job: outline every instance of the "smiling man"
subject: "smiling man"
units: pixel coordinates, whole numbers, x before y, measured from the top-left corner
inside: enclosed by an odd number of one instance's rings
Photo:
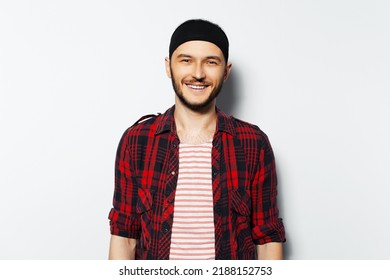
[[[162,114],[145,116],[124,132],[118,147],[115,168],[115,184],[113,206],[109,214],[111,234],[109,259],[191,259],[282,259],[282,244],[285,240],[284,226],[278,214],[275,164],[272,149],[266,135],[256,126],[228,116],[216,107],[216,99],[233,66],[228,61],[229,42],[226,34],[218,25],[204,20],[189,20],[180,25],[172,35],[169,50],[169,57],[165,58],[166,71],[175,92],[175,105]]]

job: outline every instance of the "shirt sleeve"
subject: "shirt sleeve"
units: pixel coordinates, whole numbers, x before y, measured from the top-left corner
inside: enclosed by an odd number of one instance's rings
[[[279,212],[277,204],[277,180],[274,155],[271,146],[267,137],[265,137],[260,150],[259,160],[254,179],[251,191],[252,203],[252,237],[256,245],[261,245],[270,242],[285,242],[285,232],[283,223],[281,218],[279,218]]]
[[[123,135],[118,146],[115,163],[115,185],[113,201],[113,207],[109,213],[110,227],[111,234],[129,238],[139,239],[140,235],[140,221],[139,216],[136,212],[136,206],[138,198],[138,188],[134,172],[131,167],[130,150],[131,141],[127,130]]]

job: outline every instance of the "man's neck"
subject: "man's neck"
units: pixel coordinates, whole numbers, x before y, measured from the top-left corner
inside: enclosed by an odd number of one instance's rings
[[[179,138],[182,143],[195,144],[199,144],[204,143],[211,140],[213,137],[216,129],[217,115],[215,108],[215,102],[208,108],[202,112],[196,112],[176,102],[175,110],[174,115],[176,127],[177,134]]]

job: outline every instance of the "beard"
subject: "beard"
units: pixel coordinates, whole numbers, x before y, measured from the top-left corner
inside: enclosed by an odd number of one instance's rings
[[[198,112],[202,112],[206,111],[219,94],[222,88],[223,84],[223,78],[221,78],[221,80],[212,91],[209,96],[206,100],[200,103],[192,103],[187,99],[186,98],[180,88],[180,83],[176,81],[176,80],[171,67],[171,80],[173,88],[177,96],[183,105],[193,111]],[[189,82],[204,82],[204,80],[203,79],[199,80],[194,79],[194,80]]]

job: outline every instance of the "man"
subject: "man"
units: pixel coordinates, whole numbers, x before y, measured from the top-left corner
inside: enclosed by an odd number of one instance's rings
[[[180,25],[171,36],[169,55],[165,60],[166,71],[176,93],[174,106],[161,115],[144,117],[124,133],[118,147],[115,172],[114,206],[109,213],[111,235],[109,259],[282,259],[282,243],[286,240],[282,221],[278,216],[278,208],[276,202],[276,177],[273,153],[267,137],[258,127],[226,115],[216,107],[216,99],[233,66],[228,61],[228,38],[219,26],[205,20],[189,20]]]

